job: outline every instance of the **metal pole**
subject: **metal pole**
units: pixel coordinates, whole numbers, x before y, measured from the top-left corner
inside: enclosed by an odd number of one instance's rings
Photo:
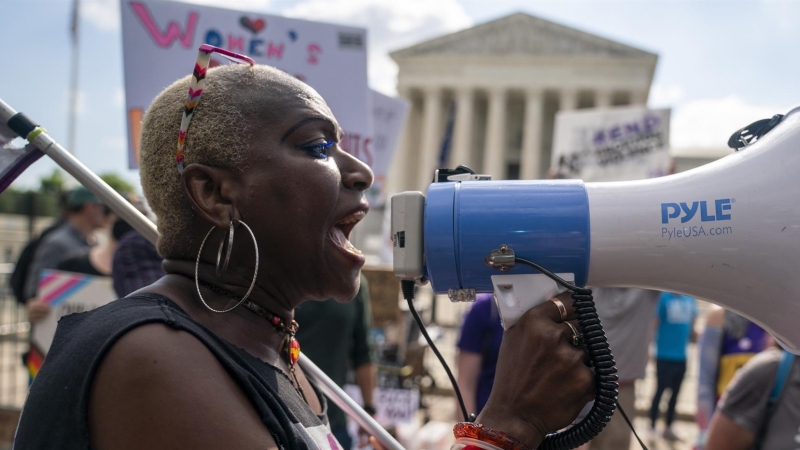
[[[368,431],[385,447],[389,450],[403,450],[402,445],[397,441],[367,413],[317,366],[308,358],[303,355],[300,356],[299,363],[306,375],[310,375],[318,384],[323,393],[341,409],[352,418],[364,429]]]
[[[43,132],[36,137],[32,142],[36,147],[52,159],[62,168],[98,197],[100,200],[141,234],[150,241],[155,243],[158,237],[158,232],[156,226],[114,190],[47,134]],[[5,123],[17,112],[0,99],[0,119]]]
[[[106,205],[143,235],[147,239],[154,245],[158,238],[158,232],[156,226],[96,175],[50,137],[47,133],[43,132],[34,139],[32,143],[99,198]],[[386,430],[357,404],[332,380],[305,356],[301,354],[300,363],[303,370],[313,376],[323,393],[345,412],[353,418],[367,431],[389,450],[400,450],[404,448]],[[0,98],[0,121],[5,123],[17,112]]]

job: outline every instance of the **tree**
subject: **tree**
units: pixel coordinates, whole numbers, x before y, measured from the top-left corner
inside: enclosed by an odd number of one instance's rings
[[[63,174],[59,169],[55,169],[51,175],[41,178],[40,183],[40,192],[46,194],[57,195],[65,189],[64,183],[65,183]]]
[[[129,194],[135,192],[134,188],[129,182],[125,180],[120,176],[116,174],[112,173],[108,173],[98,176],[116,191],[121,194]]]

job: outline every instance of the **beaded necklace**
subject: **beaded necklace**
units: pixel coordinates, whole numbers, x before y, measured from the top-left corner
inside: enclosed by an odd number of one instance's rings
[[[281,334],[285,334],[287,338],[283,350],[280,352],[285,355],[289,366],[290,380],[298,392],[303,398],[307,402],[306,396],[297,376],[295,368],[300,354],[300,345],[295,336],[299,325],[295,320],[291,320],[288,324],[279,316],[248,299],[241,304],[253,313],[265,319]],[[238,299],[240,297],[235,294],[222,288],[201,281],[198,283],[210,290],[230,298]]]

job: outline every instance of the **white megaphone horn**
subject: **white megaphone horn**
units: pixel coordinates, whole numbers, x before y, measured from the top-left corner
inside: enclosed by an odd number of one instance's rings
[[[776,127],[743,150],[693,170],[662,178],[624,182],[584,183],[579,180],[510,181],[458,181],[431,184],[425,196],[419,192],[400,193],[392,198],[392,231],[395,272],[401,279],[422,281],[429,280],[434,291],[456,300],[472,300],[476,292],[495,292],[505,326],[510,326],[523,312],[557,292],[556,284],[533,269],[513,262],[514,256],[532,261],[580,286],[636,287],[681,293],[718,304],[749,318],[769,331],[789,350],[800,354],[800,107],[787,114]]]

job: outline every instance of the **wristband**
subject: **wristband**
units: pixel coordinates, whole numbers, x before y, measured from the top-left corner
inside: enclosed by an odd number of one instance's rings
[[[485,442],[470,438],[458,438],[455,443],[451,446],[450,450],[504,450],[499,447]]]
[[[453,431],[455,438],[459,440],[466,438],[482,442],[491,445],[491,447],[479,447],[482,448],[498,448],[504,450],[531,450],[521,442],[502,431],[486,427],[482,425],[468,422],[460,422],[455,425]]]
[[[370,416],[374,416],[376,414],[376,410],[374,406],[369,404],[363,406],[363,410],[369,414]]]

